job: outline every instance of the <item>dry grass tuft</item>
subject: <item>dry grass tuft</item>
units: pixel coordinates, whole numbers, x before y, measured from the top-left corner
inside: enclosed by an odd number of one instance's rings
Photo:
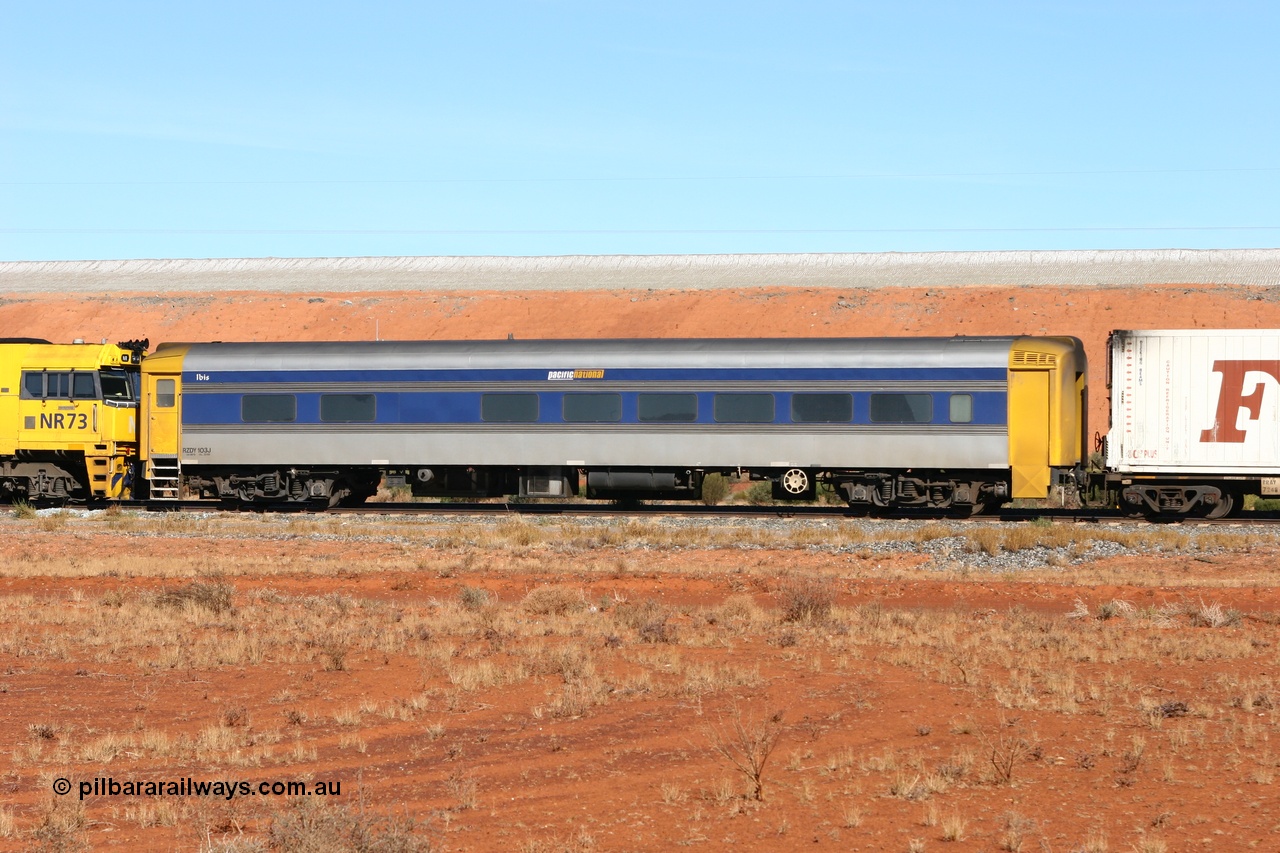
[[[1130,617],[1135,614],[1136,609],[1132,603],[1124,600],[1114,600],[1100,605],[1097,612],[1096,618],[1102,621],[1120,617]]]
[[[1021,853],[1028,835],[1036,830],[1038,826],[1035,820],[1026,817],[1014,811],[1010,811],[1003,816],[1004,831],[999,840],[999,849],[1011,853]]]
[[[965,836],[965,832],[968,826],[968,822],[957,812],[952,812],[941,819],[941,836],[943,841],[951,842],[963,840]]]
[[[231,609],[234,591],[234,586],[220,579],[214,578],[209,580],[194,581],[180,587],[170,588],[156,594],[155,601],[157,605],[176,607],[180,608],[188,603],[218,615]]]
[[[743,630],[748,629],[763,621],[764,614],[751,595],[745,594],[737,594],[728,598],[714,613],[716,621]]]
[[[430,853],[437,848],[423,832],[424,827],[411,817],[399,818],[394,817],[380,818],[368,815],[363,808],[353,810],[344,806],[333,806],[311,797],[300,797],[292,801],[272,818],[267,834],[270,848],[305,853],[361,853],[376,851],[400,853]]]
[[[639,640],[646,643],[675,643],[677,638],[675,628],[668,623],[672,615],[670,608],[652,599],[647,599],[637,602],[624,602],[614,609],[613,613],[616,620],[627,627],[635,631]]]
[[[1242,621],[1242,614],[1237,610],[1225,608],[1219,603],[1206,604],[1202,601],[1197,607],[1189,608],[1188,612],[1193,626],[1213,628],[1232,627],[1240,625]]]
[[[547,616],[561,616],[587,609],[587,604],[584,592],[580,589],[557,585],[540,587],[529,592],[522,601],[522,608],[532,615]]]
[[[67,796],[53,798],[46,802],[42,808],[30,836],[34,843],[30,850],[53,853],[71,853],[89,849],[89,843],[85,833],[88,821],[83,801]]]
[[[835,600],[834,586],[830,579],[820,576],[805,575],[797,577],[789,577],[783,580],[778,591],[782,622],[803,622],[810,623],[823,621],[829,617]]]
[[[483,609],[493,603],[494,597],[487,589],[465,585],[459,592],[459,602],[464,609],[475,612]]]

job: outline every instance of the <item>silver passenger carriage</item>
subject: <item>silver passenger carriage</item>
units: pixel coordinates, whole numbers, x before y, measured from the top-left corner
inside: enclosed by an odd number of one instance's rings
[[[1051,472],[1066,467],[1047,434],[1026,473],[1009,430],[1014,351],[1035,354],[1023,368],[1044,371],[1043,349],[1071,355],[1082,392],[1083,355],[1074,339],[957,337],[775,340],[617,340],[193,344],[156,352],[180,368],[181,430],[179,467],[184,484],[207,497],[249,501],[354,501],[371,495],[380,481],[407,484],[418,495],[632,498],[697,499],[705,476],[717,472],[770,480],[778,497],[813,498],[818,483],[828,484],[855,507],[919,506],[974,511],[1015,497],[1020,476],[1042,498]],[[1049,401],[1037,399],[1048,434],[1069,413],[1049,412]]]

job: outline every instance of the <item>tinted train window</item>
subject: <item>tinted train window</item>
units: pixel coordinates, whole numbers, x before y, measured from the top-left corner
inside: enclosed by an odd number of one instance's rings
[[[970,423],[973,419],[973,399],[971,394],[951,394],[949,402],[949,418],[952,423]]]
[[[72,397],[79,399],[97,399],[97,390],[93,374],[87,373],[72,373]]]
[[[42,373],[27,373],[23,375],[23,387],[25,396],[38,399],[44,396],[44,378]]]
[[[375,397],[371,394],[321,394],[320,399],[320,417],[322,422],[344,423],[371,422],[375,421]]]
[[[102,371],[99,375],[103,398],[107,400],[128,401],[133,399],[132,387],[127,374],[122,371]]]
[[[242,421],[249,423],[282,423],[296,421],[296,398],[292,395],[245,395],[242,399],[241,409]]]
[[[928,423],[932,421],[932,396],[928,394],[872,394],[870,398],[870,418],[873,423]]]
[[[640,422],[694,422],[697,417],[697,396],[691,393],[643,393],[638,395],[638,414]]]
[[[156,381],[155,390],[155,406],[158,408],[171,408],[175,407],[176,401],[176,382],[172,379],[160,379]]]
[[[713,402],[714,421],[724,423],[771,423],[774,419],[774,398],[772,394],[719,393],[715,395]]]
[[[69,399],[71,386],[69,373],[47,373],[45,376],[46,380],[45,395],[46,398],[60,398]]]
[[[23,394],[24,398],[97,399],[97,387],[92,373],[60,372],[23,373]]]
[[[798,423],[845,423],[852,420],[852,394],[793,394],[791,406],[792,420]]]
[[[596,393],[573,393],[563,395],[563,417],[566,422],[617,422],[621,420],[621,398],[619,394]]]
[[[481,400],[481,417],[484,422],[507,423],[536,422],[539,414],[539,399],[537,394],[483,394]]]

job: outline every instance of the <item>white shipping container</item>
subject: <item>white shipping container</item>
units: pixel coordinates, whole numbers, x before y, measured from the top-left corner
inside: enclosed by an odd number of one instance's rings
[[[1107,467],[1116,472],[1280,476],[1280,330],[1186,330],[1182,331],[1117,331],[1112,334],[1109,358],[1111,421],[1107,445]]]

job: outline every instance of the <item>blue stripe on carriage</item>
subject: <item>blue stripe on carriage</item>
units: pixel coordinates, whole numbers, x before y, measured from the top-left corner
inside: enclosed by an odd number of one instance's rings
[[[479,424],[482,392],[375,392],[375,424]],[[241,393],[204,392],[197,394],[183,394],[182,421],[184,425],[241,423]],[[1004,425],[1007,421],[1007,394],[1002,391],[964,391],[973,397],[972,425]],[[561,413],[565,393],[591,392],[588,383],[575,383],[571,386],[539,392],[539,415],[534,424],[564,424]],[[296,424],[320,424],[320,392],[296,393]],[[870,392],[853,392],[853,425],[870,424]],[[689,392],[698,396],[698,418],[692,424],[713,425],[714,392]],[[933,391],[933,424],[948,425],[950,391]],[[637,392],[622,392],[622,424],[638,424]],[[791,403],[789,392],[775,392],[775,424],[789,424]],[[646,425],[663,425],[646,421]]]

